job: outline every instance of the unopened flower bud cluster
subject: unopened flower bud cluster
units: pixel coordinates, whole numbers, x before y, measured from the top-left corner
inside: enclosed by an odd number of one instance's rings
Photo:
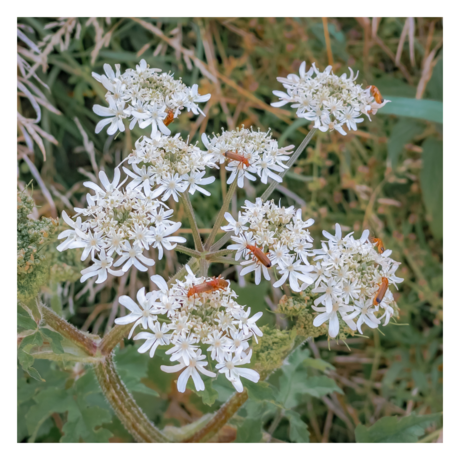
[[[297,109],[297,116],[314,122],[314,127],[324,132],[335,130],[346,136],[345,127],[352,130],[357,130],[356,124],[365,120],[361,115],[366,115],[370,119],[369,115],[374,114],[390,100],[385,100],[381,103],[377,103],[369,88],[365,89],[355,83],[359,73],[355,76],[351,68],[349,78],[345,72],[339,77],[332,72],[332,67],[328,66],[323,72],[319,71],[313,63],[311,68],[306,72],[306,62],[303,62],[299,69],[299,75],[289,74],[286,78],[278,76],[277,80],[285,86],[286,92],[278,91],[273,91],[274,95],[280,98],[279,102],[271,103],[275,107],[280,107],[291,102],[291,107]]]
[[[329,321],[329,335],[334,338],[338,335],[340,328],[339,316],[352,331],[363,333],[361,327],[363,323],[374,329],[381,324],[386,325],[397,310],[397,306],[390,288],[391,284],[397,288],[397,283],[401,283],[403,279],[396,276],[395,273],[400,264],[390,258],[392,250],[385,250],[381,255],[375,248],[375,243],[369,242],[369,231],[365,230],[359,239],[355,239],[351,233],[343,237],[340,226],[336,223],[336,234],[332,235],[326,231],[322,231],[327,240],[322,242],[322,249],[314,250],[316,263],[315,270],[315,286],[311,292],[317,294],[313,309],[321,313],[315,318],[313,325],[318,326]],[[389,286],[380,304],[374,305],[374,299],[380,287],[383,277],[387,278]]]
[[[150,191],[150,187],[154,187],[155,196],[160,196],[164,202],[171,196],[177,201],[180,194],[186,191],[192,195],[197,191],[209,196],[211,194],[200,186],[214,182],[215,178],[211,177],[204,178],[206,167],[217,168],[212,155],[201,150],[197,146],[185,142],[178,134],[174,137],[157,134],[151,138],[144,136],[136,141],[135,148],[128,157],[128,162],[131,166],[133,171],[123,168],[132,179],[127,188],[143,187],[146,193]]]
[[[237,180],[238,187],[242,188],[244,185],[244,177],[254,182],[256,179],[255,174],[261,178],[261,182],[266,184],[269,177],[278,182],[282,182],[282,178],[277,174],[287,168],[283,162],[287,161],[292,153],[293,145],[279,149],[277,140],[271,138],[271,132],[254,131],[251,129],[242,128],[231,131],[224,131],[219,135],[214,134],[212,138],[208,138],[205,133],[202,136],[202,140],[209,153],[213,155],[213,160],[217,163],[223,164],[227,161],[229,162],[225,169],[231,173],[226,183],[230,184]],[[245,158],[248,164],[235,160],[229,160],[225,155],[226,152],[232,152]]]
[[[145,128],[151,125],[152,136],[159,131],[168,136],[171,132],[166,126],[185,109],[195,114],[202,113],[197,104],[208,101],[212,95],[199,95],[198,90],[198,85],[194,85],[190,88],[180,80],[176,80],[173,75],[163,72],[159,69],[149,67],[144,59],[133,69],[128,69],[122,74],[120,70],[120,65],[116,65],[116,71],[108,64],[104,65],[105,75],[92,74],[95,79],[101,83],[108,91],[105,97],[109,107],[104,107],[96,104],[93,109],[96,114],[105,117],[96,125],[96,133],[100,132],[105,126],[110,124],[107,133],[111,135],[115,134],[118,130],[123,132],[125,128],[123,120],[127,118],[130,122],[129,129],[133,129],[138,122],[140,128]]]
[[[137,189],[120,189],[124,181],[120,183],[120,170],[116,168],[112,183],[102,170],[99,176],[103,188],[91,181],[83,184],[95,191],[95,195],[87,194],[87,208],[75,208],[76,214],[73,221],[63,210],[62,217],[72,229],[63,231],[57,238],[66,240],[56,248],[60,251],[76,248],[84,248],[80,260],[85,260],[90,256],[95,264],[82,271],[81,283],[92,276],[98,276],[96,283],[103,283],[107,278],[107,273],[120,277],[133,265],[141,271],[147,271],[147,266],[154,266],[154,260],[144,256],[143,252],[151,247],[158,249],[159,259],[163,258],[163,249],[172,250],[178,242],[185,242],[184,237],[170,236],[182,225],[169,220],[173,212],[163,203]],[[123,266],[121,270],[115,270],[111,267]],[[117,261],[112,258],[116,255],[120,256]],[[87,218],[82,222],[82,216]]]
[[[274,283],[274,287],[280,287],[288,278],[291,289],[298,293],[314,281],[310,273],[312,269],[307,258],[313,254],[309,250],[312,246],[313,239],[308,229],[314,222],[313,218],[303,221],[300,208],[297,212],[293,206],[287,208],[276,205],[273,200],[264,202],[258,197],[255,203],[245,201],[244,211],[239,213],[237,221],[228,213],[224,214],[230,225],[222,227],[223,230],[235,232],[231,239],[236,243],[227,247],[237,251],[235,257],[236,261],[242,257],[246,260],[241,263],[244,267],[239,274],[243,276],[253,271],[255,272],[255,283],[259,285],[262,273],[266,280],[270,280],[269,268],[274,266],[281,276],[279,280]],[[262,263],[248,247],[248,245],[255,246],[266,254],[271,263],[269,267]]]
[[[134,323],[130,333],[130,338],[136,326],[141,325],[150,332],[141,332],[135,336],[134,340],[146,339],[138,351],[142,353],[149,351],[150,357],[154,356],[156,350],[159,345],[168,345],[172,346],[166,352],[177,365],[160,367],[166,373],[182,371],[177,383],[178,391],[184,392],[188,380],[191,376],[197,390],[205,390],[204,383],[199,373],[215,378],[215,373],[205,368],[208,364],[203,351],[208,351],[212,360],[216,362],[216,370],[225,375],[238,392],[243,391],[241,376],[257,383],[260,375],[255,371],[241,366],[250,362],[252,354],[249,343],[251,336],[257,341],[257,336],[263,336],[255,322],[262,316],[261,311],[250,318],[251,309],[240,305],[236,300],[237,295],[230,287],[230,281],[225,288],[188,296],[193,287],[213,280],[213,278],[198,277],[186,266],[188,274],[183,282],[178,280],[169,288],[162,276],[155,275],[150,278],[160,289],[146,294],[143,287],[137,294],[137,303],[128,296],[122,296],[119,300],[131,313],[124,317],[116,319],[115,323],[123,325]]]

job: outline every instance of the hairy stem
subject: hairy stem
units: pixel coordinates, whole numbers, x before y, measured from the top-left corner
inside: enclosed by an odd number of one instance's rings
[[[176,251],[186,254],[192,257],[198,257],[198,259],[201,255],[200,252],[197,251],[186,247],[179,244],[177,244],[175,248]]]
[[[58,332],[63,336],[90,355],[94,356],[98,350],[98,342],[83,332],[79,330],[58,315],[48,307],[42,304],[39,304],[40,313],[45,322],[57,332]]]
[[[234,265],[239,265],[241,261],[237,261],[233,258],[235,257],[215,257],[211,259],[210,258],[209,263],[218,263]]]
[[[216,219],[215,223],[209,236],[205,244],[205,249],[209,250],[213,243],[217,234],[218,230],[219,230],[223,219],[224,219],[224,215],[227,211],[229,207],[232,198],[235,192],[237,185],[237,179],[235,178],[234,182],[230,186],[225,197],[223,204]]]
[[[116,325],[105,335],[100,343],[99,348],[102,355],[107,356],[113,351],[116,346],[123,338],[127,336],[129,332],[132,327],[132,324],[125,325]]]
[[[210,422],[205,425],[202,429],[198,431],[189,438],[182,442],[188,443],[205,442],[210,439],[220,431],[220,430],[228,421],[241,407],[248,399],[248,393],[245,388],[242,393],[235,393],[214,415]]]
[[[295,162],[304,150],[315,133],[316,133],[317,129],[313,128],[307,135],[286,164],[287,168],[282,172],[278,173],[280,177],[284,177],[284,176],[289,169]],[[221,238],[214,244],[209,249],[214,252],[218,250],[230,240],[231,234],[230,232]],[[273,180],[261,197],[262,201],[266,201],[268,199],[279,184],[279,183]]]
[[[204,250],[203,245],[197,224],[195,218],[194,212],[190,201],[189,192],[185,192],[181,195],[180,199],[184,207],[185,212],[190,224],[195,245],[196,252],[203,252]]]
[[[156,443],[169,441],[154,425],[142,411],[117,374],[113,360],[112,355],[108,355],[105,359],[94,365],[94,370],[100,386],[109,403],[124,426],[134,438],[137,442]]]
[[[209,261],[213,260],[218,257],[221,257],[234,253],[234,250],[228,249],[218,251],[209,253],[210,254],[206,254],[206,259],[211,260]]]

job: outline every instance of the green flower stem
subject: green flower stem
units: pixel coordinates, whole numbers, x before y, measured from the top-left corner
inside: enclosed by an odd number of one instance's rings
[[[234,265],[239,265],[240,263],[240,261],[234,261],[236,260],[232,257],[217,257],[210,259],[209,263],[218,263]]]
[[[131,328],[132,328],[132,324],[125,325],[115,325],[103,338],[99,346],[100,351],[103,356],[108,356],[122,339],[127,336]]]
[[[209,276],[208,275],[209,263],[205,258],[202,258],[199,263],[200,265],[200,276],[205,277]]]
[[[89,355],[93,356],[97,354],[99,342],[98,338],[92,338],[89,334],[83,333],[58,315],[48,307],[42,304],[39,304],[39,309],[43,319],[49,326],[83,350]]]
[[[282,172],[278,173],[280,177],[284,177],[284,176],[289,169],[295,162],[306,147],[313,136],[316,132],[318,128],[313,128],[307,135],[294,153],[286,164],[287,168]],[[231,233],[229,232],[221,238],[214,244],[209,248],[213,252],[218,250],[229,241],[231,237]],[[262,201],[266,201],[268,199],[279,184],[278,182],[272,181],[268,188],[265,191],[262,196]]]
[[[206,255],[206,259],[210,260],[210,261],[215,259],[217,257],[222,257],[231,254],[235,252],[234,250],[226,249],[218,251],[209,253]]]
[[[196,252],[203,252],[204,250],[203,245],[197,224],[195,218],[193,208],[191,204],[189,194],[188,192],[184,192],[181,196],[180,199],[184,206],[185,212],[190,224],[195,245]]]
[[[205,244],[205,249],[208,250],[210,249],[214,241],[218,231],[220,228],[223,218],[224,220],[224,215],[227,211],[236,189],[237,185],[237,180],[236,178],[230,186],[225,196],[223,204],[216,219],[215,223],[209,236]]]
[[[137,442],[155,443],[170,442],[153,424],[143,412],[137,404],[117,374],[113,360],[111,355],[107,355],[105,359],[94,365],[94,370],[100,386],[109,403],[124,426]]]
[[[201,257],[201,253],[197,251],[186,247],[179,244],[177,244],[175,248],[176,251],[186,254],[192,257],[196,257],[199,258]]]

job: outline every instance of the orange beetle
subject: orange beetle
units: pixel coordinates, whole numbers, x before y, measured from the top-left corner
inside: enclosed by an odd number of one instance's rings
[[[382,281],[380,285],[379,289],[376,294],[373,301],[373,305],[377,306],[381,303],[383,299],[388,288],[388,284],[389,284],[388,280],[386,277],[382,277]]]
[[[266,253],[264,253],[261,249],[254,245],[249,245],[249,244],[246,246],[249,251],[251,251],[254,256],[264,265],[268,268],[270,268],[272,264]]]
[[[371,237],[370,239],[371,243],[377,244],[377,250],[381,255],[385,250],[385,248],[382,239],[375,237]]]
[[[219,275],[218,279],[214,277],[213,279],[194,286],[189,289],[187,296],[189,298],[197,294],[216,291],[222,289],[226,289],[230,283],[224,279]]]
[[[247,167],[251,166],[250,165],[249,162],[247,158],[234,152],[226,151],[224,154],[225,157],[231,160],[237,161],[243,164]]]
[[[376,86],[372,85],[368,87],[375,100],[378,104],[382,104],[384,101],[384,100],[380,92]]]
[[[168,126],[174,119],[174,111],[170,109],[167,112],[167,116],[164,120],[163,122],[165,126]]]

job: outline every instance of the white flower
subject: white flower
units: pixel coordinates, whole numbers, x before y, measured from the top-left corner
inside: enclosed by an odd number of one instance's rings
[[[94,232],[94,235],[88,228],[87,233],[83,233],[80,229],[74,228],[79,240],[73,243],[72,248],[84,248],[81,257],[81,261],[85,260],[91,253],[91,257],[94,257],[95,250],[99,252],[104,246],[104,241],[102,237],[103,232]]]
[[[363,334],[361,327],[363,323],[364,323],[371,328],[377,328],[380,323],[380,320],[374,316],[376,311],[375,307],[373,307],[371,298],[365,302],[361,301],[355,302],[356,307],[358,307],[358,311],[359,317],[357,323],[357,327],[360,333]]]
[[[199,347],[195,345],[198,340],[189,335],[190,336],[181,336],[177,337],[173,343],[174,347],[166,351],[166,354],[171,354],[171,361],[177,361],[182,359],[185,365],[189,365],[191,359],[197,356],[196,352]]]
[[[228,249],[236,250],[235,260],[238,261],[242,255],[246,255],[248,251],[247,248],[248,245],[254,245],[255,241],[251,232],[244,232],[242,237],[232,236],[231,239],[237,243],[230,245],[229,244]]]
[[[312,291],[314,293],[325,293],[319,297],[315,301],[315,306],[322,302],[326,307],[326,311],[331,313],[332,309],[332,304],[335,299],[340,295],[340,287],[338,283],[333,279],[335,278],[331,278],[327,280],[327,284],[322,283],[319,287],[314,288]]]
[[[264,153],[263,156],[257,164],[256,166],[257,170],[257,174],[261,177],[261,182],[267,185],[267,179],[269,177],[280,183],[284,180],[282,178],[274,172],[273,171],[281,172],[285,169],[275,163],[273,158],[268,155],[269,154]]]
[[[187,185],[182,178],[181,179],[177,173],[173,175],[168,175],[159,181],[160,186],[153,192],[155,197],[161,196],[162,201],[166,201],[171,195],[176,202],[180,201],[179,200],[179,194],[185,192]]]
[[[168,366],[162,365],[161,370],[168,373],[174,373],[186,368],[179,377],[177,383],[177,388],[179,392],[184,393],[185,391],[188,380],[191,375],[197,391],[201,391],[205,390],[205,385],[199,373],[203,374],[210,377],[215,377],[216,374],[204,368],[208,364],[205,360],[205,358],[200,351],[187,362],[183,359],[180,359],[180,364],[173,366]]]
[[[240,275],[243,276],[254,271],[255,277],[255,283],[256,285],[260,284],[262,274],[267,281],[270,281],[270,275],[267,268],[261,261],[256,258],[250,259],[252,260],[242,262],[241,265],[246,266],[241,270]]]
[[[306,72],[306,62],[303,62],[299,69],[299,76],[290,73],[287,78],[277,77],[278,81],[285,87],[287,92],[273,91],[273,94],[279,98],[279,102],[271,103],[275,107],[280,107],[291,102],[291,107],[297,109],[297,116],[314,122],[314,127],[324,131],[336,130],[343,135],[347,135],[342,126],[346,125],[348,129],[357,130],[356,124],[365,120],[360,116],[364,114],[370,119],[369,114],[373,114],[389,101],[385,101],[381,104],[377,104],[370,88],[365,89],[355,83],[358,75],[355,76],[351,68],[349,78],[345,73],[338,77],[332,71],[332,67],[328,66],[323,72],[319,71],[313,63],[311,68]]]
[[[129,324],[135,322],[129,334],[128,338],[131,338],[133,331],[140,323],[144,329],[148,328],[153,329],[154,325],[153,321],[156,320],[154,303],[156,297],[145,293],[145,288],[141,288],[137,294],[137,298],[139,305],[134,302],[129,296],[124,295],[119,297],[119,303],[127,308],[131,313],[121,318],[117,318],[115,321],[116,324],[123,325]]]
[[[111,123],[107,134],[115,134],[116,130],[124,131],[123,119],[131,117],[128,129],[133,129],[138,122],[142,129],[152,124],[152,137],[156,134],[159,129],[164,135],[169,135],[170,131],[163,122],[170,112],[175,119],[184,107],[195,114],[202,113],[197,104],[209,100],[210,95],[202,96],[198,94],[198,84],[189,89],[181,80],[175,80],[172,74],[160,73],[161,69],[149,68],[145,60],[141,60],[135,69],[128,69],[121,74],[119,63],[116,67],[116,74],[108,64],[104,64],[105,75],[92,74],[95,79],[104,85],[107,90],[106,99],[109,104],[108,108],[96,104],[93,108],[94,112],[101,116],[110,117],[99,122],[96,129],[96,133],[100,132],[105,125]]]
[[[252,354],[252,349],[248,355],[242,354],[238,354],[231,358],[230,356],[226,357],[225,361],[216,365],[216,369],[219,369],[219,373],[224,373],[227,379],[231,382],[237,392],[243,392],[243,385],[241,381],[241,377],[245,378],[253,382],[257,383],[260,378],[259,374],[255,371],[251,369],[235,367],[248,363],[250,361]]]
[[[329,321],[329,326],[328,330],[330,338],[335,338],[339,332],[339,321],[337,313],[339,312],[344,320],[345,320],[352,330],[356,330],[356,326],[347,315],[353,308],[345,306],[338,301],[334,301],[331,311],[328,312],[325,307],[317,307],[313,306],[312,308],[317,311],[321,313],[314,318],[313,325],[317,327],[321,326],[324,322]]]
[[[206,185],[214,182],[216,177],[211,176],[207,178],[203,178],[205,171],[200,172],[193,172],[189,174],[184,174],[183,179],[188,185],[188,192],[193,195],[197,190],[203,194],[207,196],[211,196],[211,193],[199,186],[202,185]]]
[[[124,251],[126,252],[121,252],[121,257],[115,262],[114,266],[119,266],[123,264],[122,270],[126,273],[133,264],[139,271],[147,271],[147,267],[145,267],[142,263],[148,266],[153,266],[155,263],[153,259],[146,258],[143,254],[143,248],[137,243],[133,244],[133,246],[127,241],[125,242]]]
[[[100,105],[94,105],[93,110],[96,114],[100,116],[107,117],[100,121],[96,126],[96,134],[100,132],[106,125],[110,124],[110,125],[107,131],[107,135],[114,135],[118,131],[123,132],[125,131],[125,127],[123,123],[123,119],[125,118],[124,110],[125,106],[125,102],[122,100],[116,100],[112,97],[108,97],[107,102],[109,103],[109,107],[104,107]]]
[[[150,179],[153,175],[153,168],[149,167],[148,168],[144,165],[142,168],[138,168],[135,164],[131,166],[133,167],[134,173],[128,169],[124,167],[123,168],[126,174],[134,179],[128,184],[127,189],[130,190],[142,185],[144,188],[149,185]]]
[[[208,335],[208,339],[204,343],[211,345],[206,350],[211,352],[211,358],[220,362],[223,361],[225,355],[229,350],[231,342],[227,337],[222,334],[224,333],[216,330]]]
[[[107,272],[115,276],[121,276],[125,273],[120,270],[112,270],[110,267],[112,266],[113,260],[111,257],[106,257],[105,251],[102,249],[99,255],[99,260],[97,260],[93,257],[92,259],[95,264],[81,271],[82,275],[83,275],[80,280],[82,283],[91,277],[98,276],[96,283],[97,284],[103,283],[107,278]]]
[[[143,345],[140,346],[138,350],[139,353],[144,353],[150,349],[149,357],[153,358],[156,350],[159,345],[168,345],[170,342],[171,334],[167,334],[168,330],[168,325],[165,323],[161,324],[158,322],[156,322],[152,329],[153,333],[145,332],[138,333],[133,340],[146,339]]]
[[[232,231],[235,235],[239,235],[242,231],[249,229],[247,228],[249,227],[245,226],[248,220],[241,216],[241,212],[238,213],[238,220],[235,220],[232,215],[228,212],[227,211],[224,215],[225,219],[229,222],[229,225],[221,227],[221,229],[228,232]]]
[[[308,285],[314,282],[313,278],[307,275],[309,273],[314,269],[310,266],[302,265],[302,260],[294,261],[291,256],[288,261],[279,264],[278,270],[282,277],[272,286],[277,287],[282,286],[289,276],[289,282],[291,289],[295,292],[300,292],[299,280]]]
[[[77,242],[79,241],[79,237],[76,232],[76,228],[83,232],[85,230],[82,225],[81,217],[77,217],[75,222],[71,219],[69,217],[65,211],[62,212],[62,217],[67,224],[75,230],[65,230],[59,234],[57,238],[59,239],[68,238],[59,245],[58,245],[56,249],[61,252],[70,248],[74,248],[73,243]]]
[[[253,334],[254,339],[258,344],[257,336],[261,337],[263,334],[256,324],[256,321],[264,314],[261,312],[256,313],[253,317],[249,318],[252,308],[248,307],[247,311],[241,310],[237,316],[236,316],[238,324],[243,331],[246,336]]]
[[[168,236],[176,232],[180,228],[181,224],[180,222],[174,224],[167,227],[162,225],[155,230],[151,232],[151,238],[153,243],[153,247],[158,249],[159,254],[158,258],[161,260],[163,256],[163,247],[167,250],[171,250],[175,248],[178,243],[183,243],[187,240],[183,237],[177,236]]]

